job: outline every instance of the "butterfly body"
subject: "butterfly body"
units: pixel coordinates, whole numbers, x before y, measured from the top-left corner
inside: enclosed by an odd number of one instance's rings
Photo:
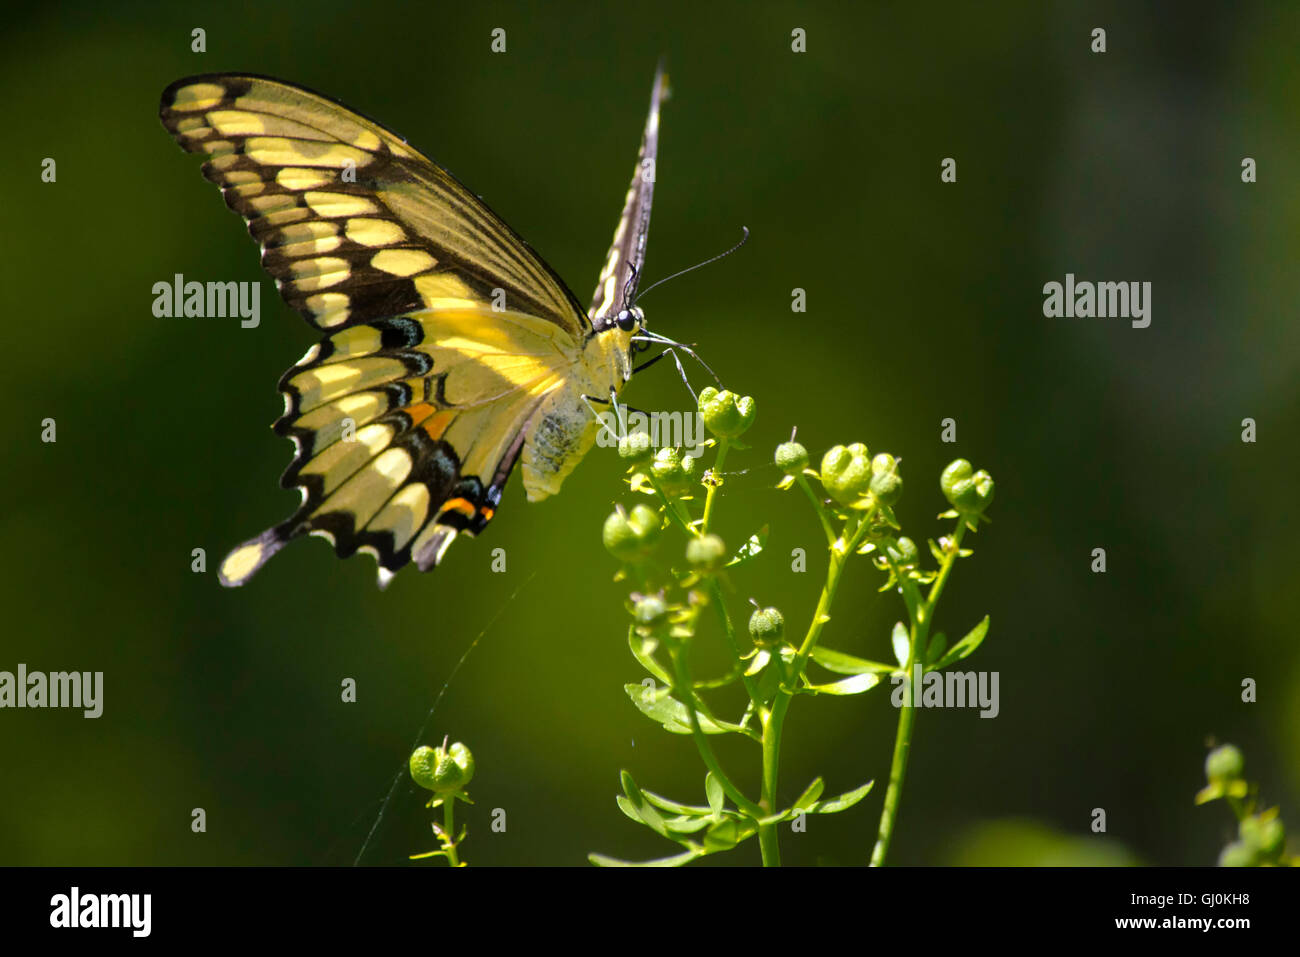
[[[242,585],[286,543],[306,533],[328,538],[340,556],[367,551],[379,562],[381,584],[410,561],[425,571],[437,565],[456,535],[480,533],[497,511],[506,481],[517,464],[530,502],[553,496],[593,444],[598,426],[591,403],[612,401],[631,374],[632,341],[645,320],[631,303],[644,254],[653,182],[643,171],[656,154],[659,103],[666,86],[660,72],[656,78],[638,165],[591,307],[585,314],[568,288],[530,246],[455,178],[386,129],[327,98],[281,81],[248,75],[213,74],[179,80],[164,91],[160,118],[184,149],[209,156],[203,170],[246,221],[285,300],[326,335],[279,381],[286,408],[273,429],[294,442],[297,452],[280,484],[301,491],[302,505],[293,516],[234,549],[220,567],[222,584]]]

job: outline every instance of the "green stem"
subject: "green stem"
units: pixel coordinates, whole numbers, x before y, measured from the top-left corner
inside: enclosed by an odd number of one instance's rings
[[[455,867],[460,867],[455,838],[453,806],[455,802],[453,796],[449,795],[444,801],[444,846],[450,866]]]
[[[713,480],[708,483],[703,516],[698,534],[702,536],[708,533],[716,491],[720,487],[722,469],[729,446],[728,440],[724,437],[718,439],[717,454],[713,465],[710,470],[713,474]]]
[[[763,809],[747,798],[744,794],[731,780],[719,763],[699,723],[699,708],[692,684],[686,659],[688,648],[684,643],[670,652],[677,684],[674,689],[686,706],[690,717],[693,738],[702,760],[717,779],[725,792],[742,811],[756,819],[765,815]]]
[[[883,866],[891,844],[909,759],[916,712],[912,698],[914,690],[911,685],[914,668],[927,645],[929,630],[936,605],[958,556],[966,525],[960,519],[951,544],[946,553],[942,566],[926,600],[917,608],[909,632],[909,650],[905,670],[905,693],[895,740],[888,787],[880,820],[877,840],[871,856],[870,866]],[[895,574],[901,576],[900,571],[895,568]]]
[[[827,575],[814,615],[804,639],[786,673],[797,681],[803,674],[808,660],[819,639],[824,626],[830,619],[830,611],[839,585],[844,564],[865,535],[874,513],[874,508],[854,524],[851,517],[845,529],[850,539],[834,538],[831,543]],[[761,803],[768,815],[776,813],[781,740],[784,722],[795,693],[783,680],[779,687],[771,710],[763,722],[763,765]],[[779,865],[780,859],[777,838],[777,823],[759,824],[759,838],[765,866]]]

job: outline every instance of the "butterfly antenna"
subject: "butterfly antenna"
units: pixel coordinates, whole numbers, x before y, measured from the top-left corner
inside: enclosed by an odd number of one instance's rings
[[[657,281],[639,293],[635,301],[639,302],[650,291],[666,282],[719,260],[733,253],[743,246],[749,237],[749,231],[747,227],[742,227],[743,235],[741,240],[729,249],[706,260],[689,267]]]

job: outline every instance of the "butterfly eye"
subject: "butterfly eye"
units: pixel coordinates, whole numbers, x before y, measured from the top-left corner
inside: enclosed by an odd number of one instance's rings
[[[637,322],[637,318],[632,311],[626,310],[621,310],[616,319],[616,323],[621,330],[625,332],[632,332],[636,328]]]

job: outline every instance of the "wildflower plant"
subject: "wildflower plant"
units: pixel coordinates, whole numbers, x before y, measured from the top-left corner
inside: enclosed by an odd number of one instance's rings
[[[622,564],[614,580],[628,584],[628,647],[648,678],[624,687],[634,706],[670,733],[691,736],[705,769],[703,803],[685,803],[642,789],[626,769],[617,803],[626,816],[679,846],[680,852],[648,862],[626,862],[595,853],[589,857],[597,865],[678,866],[707,855],[729,851],[756,837],[764,865],[780,864],[778,826],[812,814],[834,814],[854,808],[872,789],[872,781],[834,797],[825,796],[822,777],[815,778],[789,804],[779,801],[779,776],[783,728],[796,697],[863,695],[887,677],[906,680],[887,794],[871,863],[884,864],[897,815],[915,718],[911,675],[949,667],[974,652],[988,632],[987,617],[950,648],[944,635],[932,632],[936,606],[957,560],[972,553],[961,546],[966,533],[976,531],[993,497],[993,478],[960,459],[944,469],[940,486],[951,507],[939,517],[955,521],[951,533],[928,543],[937,568],[924,568],[919,547],[902,533],[893,509],[904,489],[899,459],[888,453],[871,454],[863,443],[831,447],[813,470],[807,450],[793,439],[777,447],[774,461],[784,475],[777,488],[798,488],[817,516],[826,541],[827,567],[815,613],[802,632],[791,634],[779,609],[754,603],[745,635],[727,604],[747,564],[761,557],[769,534],[765,524],[738,547],[728,546],[713,529],[729,454],[748,449],[741,439],[756,418],[754,399],[707,387],[698,395],[698,412],[709,434],[704,455],[684,455],[675,447],[653,450],[645,433],[626,434],[618,442],[636,504],[617,507],[604,522],[603,545]],[[861,556],[886,579],[879,591],[899,594],[907,614],[892,630],[893,663],[865,659],[829,647],[821,640],[847,566]],[[748,795],[721,764],[711,740],[724,734],[749,738],[758,749],[760,794]],[[690,653],[709,621],[715,621],[730,664],[719,677],[700,678],[692,673]],[[709,701],[722,689],[739,684],[747,700],[740,715],[724,716]],[[813,666],[830,674],[830,680],[813,674]]]
[[[1228,804],[1238,821],[1238,837],[1223,848],[1218,863],[1227,867],[1278,866],[1300,866],[1300,856],[1287,855],[1285,829],[1277,807],[1258,810],[1258,787],[1244,779],[1244,755],[1235,745],[1227,744],[1212,749],[1205,761],[1207,784],[1196,796],[1195,803],[1200,805],[1221,799]]]
[[[443,744],[436,748],[421,745],[409,757],[409,772],[416,784],[432,793],[425,806],[430,809],[443,808],[443,820],[441,824],[435,821],[431,825],[433,833],[439,842],[440,849],[410,856],[411,861],[444,856],[451,867],[460,867],[468,864],[459,858],[459,847],[466,837],[466,830],[456,833],[454,821],[454,805],[457,800],[473,804],[464,789],[473,777],[475,766],[473,755],[463,743],[457,742],[449,745],[445,737]]]

